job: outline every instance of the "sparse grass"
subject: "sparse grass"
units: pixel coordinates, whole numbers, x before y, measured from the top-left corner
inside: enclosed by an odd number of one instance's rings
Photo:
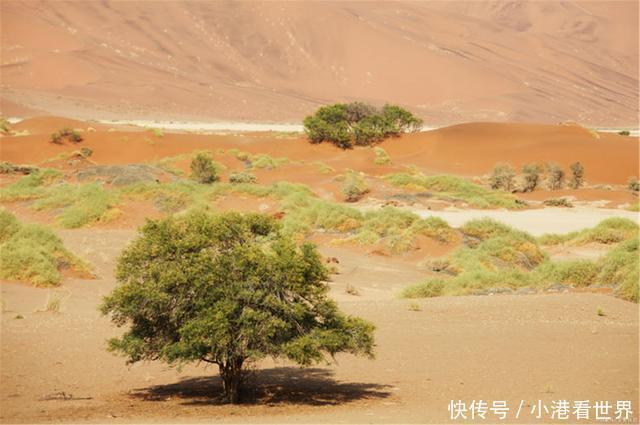
[[[547,284],[560,283],[564,285],[569,285],[575,287],[586,287],[594,284],[597,280],[599,271],[597,266],[594,262],[587,260],[573,260],[569,261],[547,262],[536,270],[536,274],[539,278],[541,284]]]
[[[636,212],[640,212],[640,202],[636,201],[636,202],[632,204],[626,208],[629,211]]]
[[[83,184],[71,184],[65,183],[53,186],[47,190],[46,195],[34,201],[31,207],[36,210],[45,210],[60,209],[61,211],[57,216],[58,223],[64,228],[75,228],[100,221],[104,222],[115,218],[119,211],[115,208],[118,202],[118,197],[114,192],[105,190],[100,183],[95,182]]]
[[[356,202],[363,198],[369,191],[368,185],[361,174],[354,171],[349,171],[345,176],[344,181],[342,187],[342,193],[346,202]]]
[[[0,201],[5,202],[19,201],[39,198],[46,195],[47,191],[45,187],[50,185],[57,179],[62,178],[62,173],[56,170],[50,169],[42,169],[20,178],[18,181],[4,188],[0,189]]]
[[[391,159],[387,153],[383,148],[379,147],[375,147],[373,148],[375,156],[374,163],[377,165],[386,165],[391,164]]]
[[[62,303],[62,299],[57,295],[53,295],[49,294],[45,308],[44,312],[58,313],[60,310]]]
[[[563,243],[567,243],[573,245],[581,245],[593,242],[605,244],[614,244],[638,236],[639,229],[638,224],[629,219],[623,218],[614,218],[607,218],[594,227],[577,232],[568,233],[564,235],[550,234],[543,235],[538,238],[539,243],[546,245],[555,245]]]
[[[29,282],[39,286],[52,286],[57,285],[61,282],[60,268],[67,267],[80,271],[86,270],[87,266],[65,249],[60,239],[52,232],[44,226],[29,224],[22,224],[9,212],[0,209],[0,222],[2,226],[0,233],[0,277],[4,279]]]
[[[354,296],[359,296],[360,294],[359,290],[355,287],[350,284],[347,284],[345,289],[345,293]]]
[[[433,176],[427,176],[420,174],[395,173],[385,176],[386,181],[395,186],[416,190],[426,190],[432,192],[434,197],[442,199],[457,200],[465,202],[473,207],[480,208],[493,208],[497,207],[501,208],[516,209],[523,207],[522,203],[518,201],[516,197],[506,192],[489,190],[481,186],[459,177],[447,175]]]
[[[277,168],[282,165],[290,162],[288,158],[284,157],[277,158],[273,158],[266,154],[259,154],[254,156],[250,158],[252,168],[265,169],[273,169]]]
[[[422,310],[420,304],[419,304],[416,302],[412,302],[408,304],[407,303],[407,308],[410,312],[411,311],[417,312]]]
[[[321,174],[329,174],[336,171],[335,170],[335,169],[324,163],[319,161],[317,161],[313,163]]]

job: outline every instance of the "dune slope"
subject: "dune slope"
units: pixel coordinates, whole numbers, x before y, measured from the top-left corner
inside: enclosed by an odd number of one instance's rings
[[[638,2],[487,2],[483,1],[431,2],[326,2],[310,3],[282,2],[168,2],[157,8],[154,2],[3,2],[2,7],[2,114],[17,114],[27,108],[84,118],[135,117],[194,117],[239,120],[298,120],[322,103],[359,99],[379,103],[387,101],[404,104],[434,124],[487,120],[555,122],[571,119],[592,125],[637,125],[638,59]]]

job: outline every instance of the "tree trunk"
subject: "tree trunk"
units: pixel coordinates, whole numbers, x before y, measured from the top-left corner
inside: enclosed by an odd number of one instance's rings
[[[235,359],[220,367],[220,373],[223,383],[223,388],[225,399],[228,403],[236,404],[240,402],[240,393],[242,381],[242,369],[243,359]]]

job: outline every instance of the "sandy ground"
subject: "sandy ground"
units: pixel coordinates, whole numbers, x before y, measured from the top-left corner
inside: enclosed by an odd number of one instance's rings
[[[95,280],[66,280],[60,288],[42,289],[14,283],[1,282],[3,308],[2,319],[0,419],[3,423],[68,422],[212,422],[335,423],[448,423],[447,405],[450,399],[506,400],[515,408],[523,399],[528,413],[532,403],[557,399],[632,400],[638,406],[638,306],[606,295],[576,293],[524,296],[453,297],[416,301],[419,311],[408,310],[408,301],[396,298],[397,290],[424,277],[397,259],[363,255],[337,248],[322,248],[323,253],[340,259],[340,274],[334,276],[331,294],[345,311],[372,320],[376,326],[376,360],[339,356],[335,365],[301,369],[282,361],[263,361],[257,367],[255,378],[256,389],[248,395],[248,402],[239,406],[222,406],[216,401],[218,381],[215,370],[190,365],[178,372],[156,362],[127,366],[123,359],[105,352],[105,339],[120,332],[95,310],[98,303],[114,286],[112,271],[115,256],[135,234],[132,230],[85,230],[59,231],[67,247],[92,263],[99,278]],[[49,298],[62,299],[60,313],[42,312]],[[344,292],[347,282],[361,293],[355,297]],[[531,416],[522,415],[520,422],[532,422]],[[607,314],[602,317],[596,314],[598,307]],[[63,391],[70,399],[61,399]]]

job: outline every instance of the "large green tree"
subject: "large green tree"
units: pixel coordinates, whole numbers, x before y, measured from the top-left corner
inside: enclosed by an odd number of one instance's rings
[[[281,233],[279,223],[270,217],[258,214],[227,213],[220,215],[194,213],[187,216],[147,222],[140,235],[124,252],[118,261],[117,272],[118,286],[104,300],[100,311],[110,315],[117,326],[130,326],[123,336],[109,340],[109,349],[127,355],[130,362],[145,360],[162,360],[172,365],[200,361],[218,365],[226,401],[234,403],[239,402],[245,363],[268,356],[288,358],[302,365],[310,365],[324,360],[340,352],[373,356],[373,325],[361,319],[342,314],[333,301],[328,298],[327,272],[314,246],[309,244],[297,245]]]
[[[387,104],[380,109],[361,102],[354,102],[346,104],[339,103],[320,107],[314,114],[306,117],[303,122],[306,135],[312,143],[330,142],[339,147],[345,149],[351,148],[355,145],[370,145],[391,137],[396,137],[405,132],[419,131],[422,127],[422,120],[399,106]]]

